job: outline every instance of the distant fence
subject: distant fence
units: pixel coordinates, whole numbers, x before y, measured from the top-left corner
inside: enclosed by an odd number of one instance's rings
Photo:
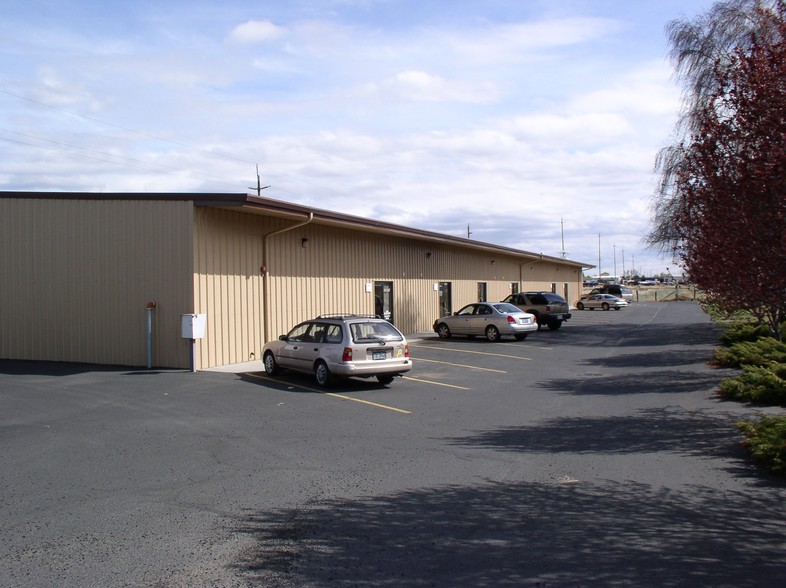
[[[703,295],[702,292],[693,287],[682,286],[678,287],[659,287],[632,287],[633,297],[634,301],[664,302],[677,301],[693,301],[702,299]],[[589,293],[592,288],[584,288],[584,295]]]
[[[639,301],[654,301],[658,302],[679,301],[687,301],[696,300],[701,297],[701,293],[696,288],[688,287],[683,287],[661,288],[656,287],[654,288],[647,288],[633,289],[634,296],[634,300]]]

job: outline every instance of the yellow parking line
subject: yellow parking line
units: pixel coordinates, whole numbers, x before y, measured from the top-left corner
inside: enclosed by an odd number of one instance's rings
[[[492,372],[506,374],[507,372],[503,370],[494,369],[455,363],[441,361],[421,358],[413,358],[413,360],[420,362],[428,362],[465,368]]]
[[[318,391],[321,393],[330,396],[369,405],[405,414],[411,414],[411,412],[409,411],[390,406],[350,397],[341,394]]]
[[[464,390],[470,390],[470,388],[439,382],[421,379],[411,377],[407,376],[402,376],[403,379],[419,382],[457,389]]]
[[[427,345],[418,345],[419,348],[433,349],[445,351],[465,353],[501,357],[508,358],[526,361],[532,361],[532,358],[494,353],[469,350],[456,349],[454,348],[441,348],[437,346]]]
[[[282,383],[290,385],[294,388],[315,392],[321,394],[355,402],[370,405],[376,407],[385,409],[404,414],[412,414],[411,412],[403,409],[351,397],[335,393],[327,392],[322,390],[300,385],[292,385],[277,379],[259,375],[258,374],[246,372],[244,375],[267,381]]]

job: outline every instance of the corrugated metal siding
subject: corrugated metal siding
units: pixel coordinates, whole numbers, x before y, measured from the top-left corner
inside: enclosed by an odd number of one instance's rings
[[[263,343],[263,280],[260,270],[263,260],[263,248],[264,234],[280,226],[282,222],[261,216],[197,207],[195,211],[194,272],[195,299],[193,312],[207,314],[206,338],[198,341],[196,364],[198,369],[258,359]]]
[[[404,333],[430,331],[433,322],[439,315],[439,298],[434,286],[442,280],[452,283],[453,310],[477,300],[478,282],[487,282],[488,300],[500,300],[511,293],[511,283],[518,283],[521,274],[532,274],[520,289],[550,288],[552,276],[559,274],[556,266],[549,263],[534,264],[530,270],[513,257],[480,253],[447,246],[407,239],[400,239],[312,224],[272,237],[269,248],[270,270],[271,338],[286,332],[293,324],[323,313],[341,312],[374,313],[374,294],[366,291],[366,285],[378,281],[394,282],[394,322]],[[563,266],[558,269],[566,279],[570,276],[575,283],[577,273]],[[308,238],[307,247],[301,246],[304,238]]]
[[[179,366],[188,350],[179,338],[179,312],[191,301],[191,202],[183,203],[64,199],[0,199],[1,252],[2,274],[13,278],[4,280],[0,305],[0,356],[15,359],[33,359],[129,365],[146,365],[146,303],[152,299],[159,303],[154,315],[154,363],[158,366]]]
[[[521,265],[517,257],[472,251],[446,245],[313,224],[266,237],[296,223],[263,215],[193,206],[191,201],[78,200],[80,199],[0,199],[0,269],[6,278],[0,284],[0,357],[136,365],[146,364],[146,303],[154,299],[154,366],[189,368],[191,343],[181,338],[180,314],[201,312],[207,315],[206,337],[197,342],[197,369],[258,359],[267,333],[273,339],[299,321],[327,312],[375,313],[373,282],[394,282],[394,322],[405,333],[428,331],[439,314],[438,282],[451,282],[453,310],[477,299],[477,282],[487,283],[488,300],[500,300],[510,293],[514,281],[521,290],[550,289],[553,282],[561,294],[565,283],[577,294],[581,291],[581,270],[547,261]],[[268,292],[259,266],[268,266]],[[265,330],[265,295],[270,322]]]

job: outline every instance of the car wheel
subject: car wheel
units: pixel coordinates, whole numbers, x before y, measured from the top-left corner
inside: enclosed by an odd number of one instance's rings
[[[447,324],[443,323],[440,323],[437,328],[437,333],[440,338],[450,338],[451,334],[450,330]]]
[[[540,330],[542,323],[541,318],[538,312],[536,311],[527,310],[526,312],[528,312],[534,316],[536,324],[537,324],[538,330]]]
[[[613,308],[615,309],[613,310],[619,311],[621,307],[617,306]]]
[[[547,324],[548,324],[549,329],[554,330],[558,330],[561,326],[563,321],[559,320],[549,320]]]
[[[328,386],[331,382],[332,376],[330,371],[327,365],[324,361],[318,361],[315,366],[314,373],[317,384],[323,387]]]
[[[494,325],[489,325],[486,329],[485,333],[488,340],[494,342],[500,339],[500,333],[497,327],[493,326]]]
[[[576,306],[579,311],[585,310],[584,309],[584,305],[582,302],[578,302]]]
[[[515,335],[515,339],[518,341],[522,341],[526,339],[528,334],[529,333],[521,333]]]
[[[276,376],[279,372],[279,368],[274,356],[272,352],[268,352],[264,355],[263,362],[264,368],[267,375],[272,376]]]
[[[378,382],[383,385],[389,385],[394,380],[394,376],[388,375],[378,375],[377,378]]]
[[[602,308],[604,311],[608,311],[609,309],[609,304],[605,302],[603,303],[602,304]]]

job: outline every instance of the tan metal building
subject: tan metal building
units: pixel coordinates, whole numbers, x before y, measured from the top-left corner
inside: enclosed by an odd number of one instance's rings
[[[514,291],[552,290],[572,301],[581,293],[583,270],[587,264],[244,194],[90,193],[0,192],[0,358],[200,369],[258,359],[263,345],[300,321],[323,313],[348,312],[385,315],[405,333],[428,332],[436,318],[479,299],[500,300]],[[205,315],[204,337],[192,341],[184,337],[183,315]]]

